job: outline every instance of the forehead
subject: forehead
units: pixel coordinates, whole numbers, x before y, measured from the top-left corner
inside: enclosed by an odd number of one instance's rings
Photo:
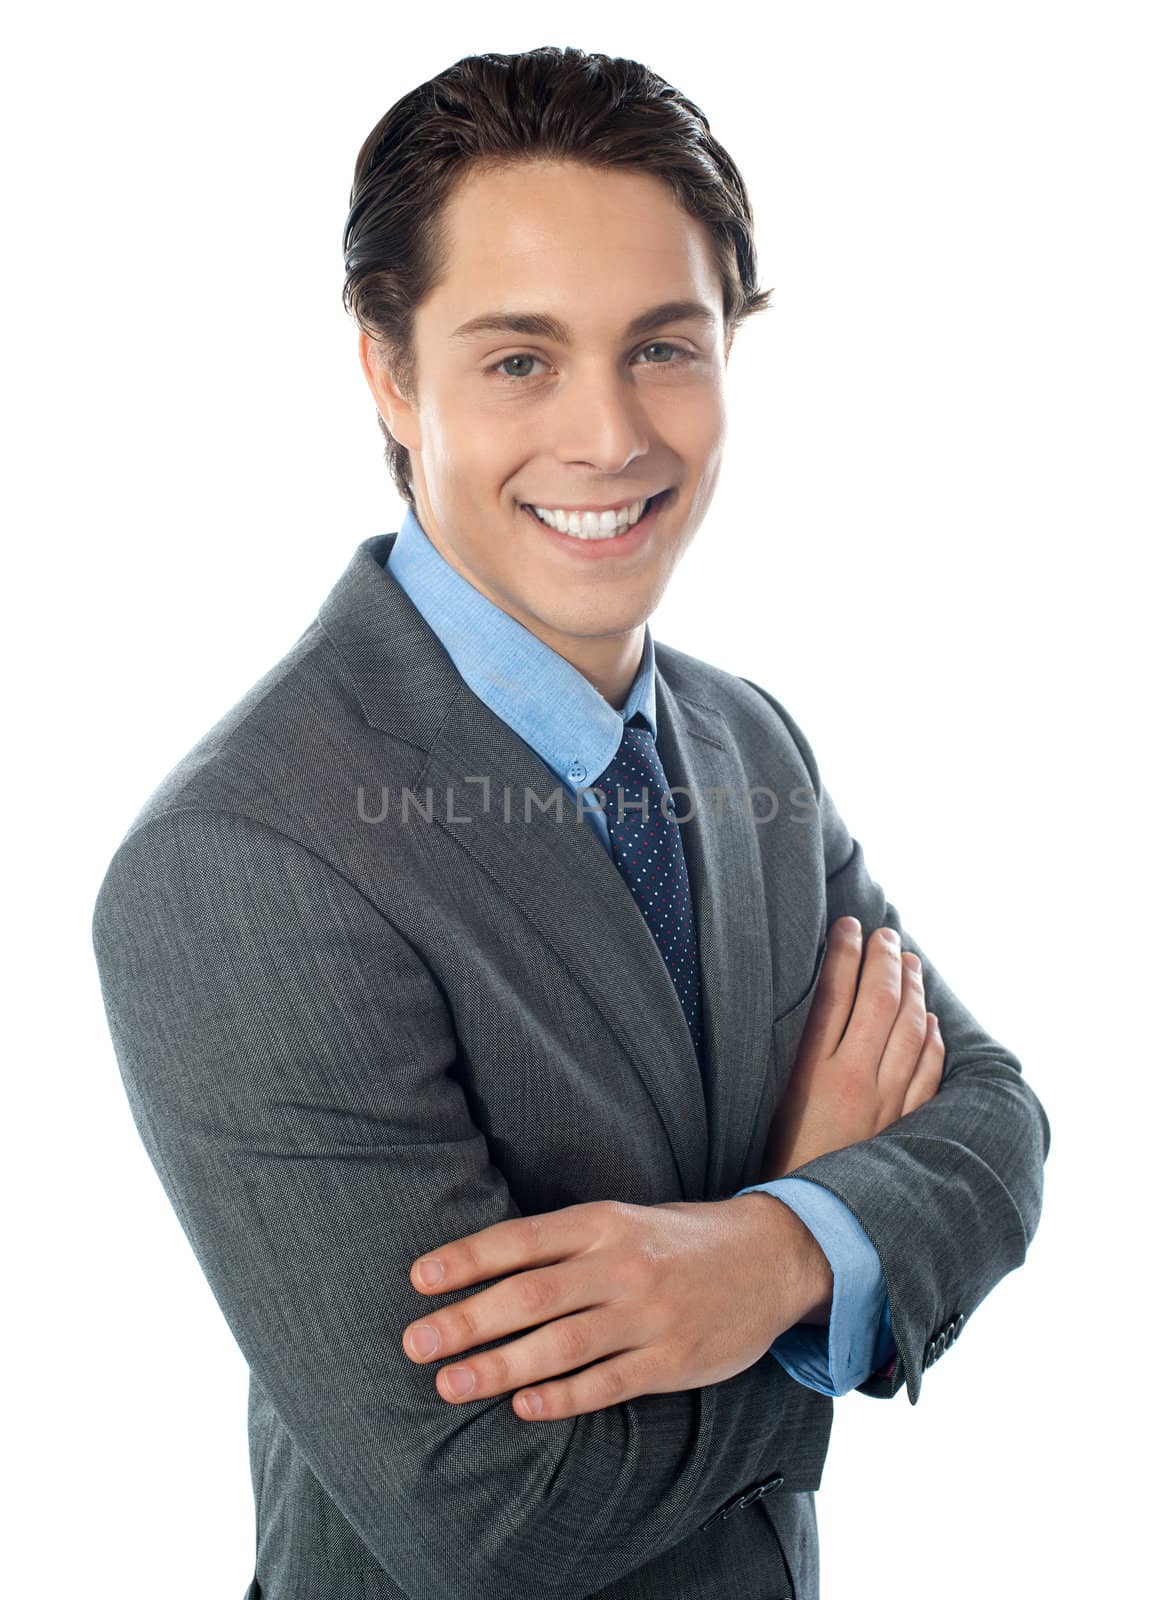
[[[447,203],[444,220],[447,248],[442,278],[418,313],[427,312],[434,331],[448,333],[467,318],[498,307],[541,308],[559,313],[565,322],[576,327],[582,308],[592,308],[596,323],[623,323],[633,311],[668,300],[704,300],[720,317],[721,285],[709,231],[683,208],[663,179],[635,170],[592,169],[575,162],[522,161],[497,169],[474,168],[457,184]]]

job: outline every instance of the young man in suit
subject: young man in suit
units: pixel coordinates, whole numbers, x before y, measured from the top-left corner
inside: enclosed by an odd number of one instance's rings
[[[399,534],[366,539],[300,640],[150,796],[112,860],[95,909],[94,938],[117,1056],[143,1139],[252,1371],[249,1430],[257,1505],[255,1596],[648,1596],[813,1600],[819,1589],[814,1507],[836,1394],[910,1395],[986,1293],[1023,1259],[1038,1220],[1048,1121],[1014,1057],[981,1029],[907,934],[832,804],[802,730],[766,690],[652,640],[646,623],[710,507],[724,442],[726,357],[740,321],[761,307],[746,191],[698,109],[638,64],[554,49],[467,59],[397,103],[361,149],[346,236],[346,295],[406,516]]]

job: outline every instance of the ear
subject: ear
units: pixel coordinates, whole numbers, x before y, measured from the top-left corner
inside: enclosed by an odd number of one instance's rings
[[[407,448],[420,449],[416,412],[400,391],[384,346],[372,338],[365,330],[360,330],[358,343],[361,366],[383,422],[395,440]]]

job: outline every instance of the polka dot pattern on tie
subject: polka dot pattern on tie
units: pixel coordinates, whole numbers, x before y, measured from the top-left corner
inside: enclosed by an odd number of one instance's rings
[[[700,1063],[703,1054],[700,975],[695,922],[680,830],[652,730],[639,711],[625,726],[621,743],[613,760],[589,788],[597,793],[597,804],[603,803],[614,858],[652,934],[677,991]]]

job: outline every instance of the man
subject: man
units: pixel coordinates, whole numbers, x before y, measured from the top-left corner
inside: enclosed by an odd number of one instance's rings
[[[102,882],[93,933],[117,1056],[144,1141],[253,1374],[248,1417],[259,1536],[251,1596],[665,1596],[811,1599],[819,1593],[815,1514],[835,1393],[919,1397],[923,1376],[999,1278],[1022,1262],[1038,1221],[1049,1125],[1015,1058],[981,1029],[905,931],[831,802],[803,732],[766,690],[652,640],[646,623],[710,506],[725,438],[725,363],[737,323],[757,308],[749,208],[736,171],[696,109],[638,64],[550,49],[463,61],[395,106],[362,148],[347,233],[347,298],[362,325],[358,348],[408,510],[399,534],[365,540],[299,641],[165,780],[136,818]]]

